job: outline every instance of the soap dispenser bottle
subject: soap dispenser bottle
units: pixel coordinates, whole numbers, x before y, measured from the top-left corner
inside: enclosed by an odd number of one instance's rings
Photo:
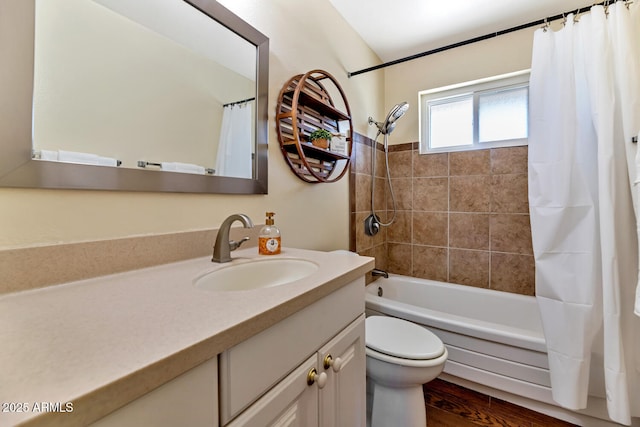
[[[264,255],[271,255],[280,254],[281,250],[281,237],[280,230],[275,226],[273,216],[276,214],[272,212],[266,212],[266,225],[260,230],[258,243],[259,254]]]

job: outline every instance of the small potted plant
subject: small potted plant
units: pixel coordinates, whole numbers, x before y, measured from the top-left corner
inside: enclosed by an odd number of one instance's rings
[[[312,144],[312,145],[316,146],[320,148],[326,149],[329,147],[329,143],[332,137],[332,133],[324,129],[318,129],[314,131],[309,135],[309,140]]]

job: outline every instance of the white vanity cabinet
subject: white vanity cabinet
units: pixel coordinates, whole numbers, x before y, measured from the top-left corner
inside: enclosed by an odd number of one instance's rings
[[[220,355],[220,409],[222,425],[232,427],[299,426],[303,427],[324,426],[351,426],[356,427],[365,425],[365,400],[366,396],[364,326],[364,277],[349,284]]]
[[[363,276],[244,341],[96,422],[95,427],[119,427],[149,425],[164,427],[180,425],[216,427],[220,425],[231,427],[297,426],[302,427],[365,427],[366,395],[364,298],[365,286]]]

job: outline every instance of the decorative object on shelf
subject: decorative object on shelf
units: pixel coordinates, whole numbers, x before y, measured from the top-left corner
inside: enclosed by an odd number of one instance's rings
[[[330,150],[337,153],[344,154],[348,154],[348,144],[346,135],[342,134],[333,134],[332,140],[330,142]]]
[[[319,147],[324,149],[328,149],[330,142],[332,138],[332,133],[324,129],[318,129],[309,134],[309,139],[314,146]]]
[[[281,150],[286,161],[298,178],[310,183],[335,182],[343,177],[348,169],[352,150],[353,127],[349,105],[341,86],[333,76],[322,70],[313,70],[303,74],[296,75],[286,82],[279,94],[276,113],[276,128]],[[340,150],[329,149],[329,145],[321,147],[314,145],[312,135],[327,132],[329,140],[339,137],[344,143]]]

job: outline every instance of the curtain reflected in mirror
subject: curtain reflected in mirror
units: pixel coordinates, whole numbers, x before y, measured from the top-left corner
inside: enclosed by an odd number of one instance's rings
[[[252,160],[255,156],[252,140],[254,140],[251,130],[255,127],[252,125],[253,117],[253,100],[250,101],[225,105],[222,118],[222,122],[217,154],[216,159],[216,171],[219,175],[242,178],[251,178],[252,174]]]

